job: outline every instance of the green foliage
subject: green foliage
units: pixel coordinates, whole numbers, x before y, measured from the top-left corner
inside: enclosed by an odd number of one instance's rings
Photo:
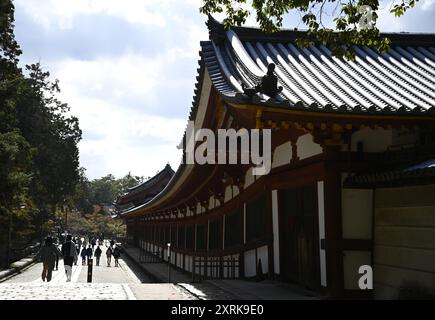
[[[62,204],[72,195],[79,180],[79,161],[77,144],[81,138],[81,131],[78,124],[78,119],[71,116],[67,117],[68,106],[57,99],[56,94],[60,92],[57,80],[52,83],[49,79],[49,72],[43,72],[39,64],[33,64],[25,67],[29,72],[29,78],[25,79],[25,85],[19,100],[19,107],[17,111],[18,126],[26,139],[37,149],[34,161],[34,175],[32,180],[31,193],[38,205],[47,204],[51,205]]]
[[[53,211],[62,206],[74,195],[79,178],[79,165],[77,144],[82,137],[77,118],[67,115],[68,106],[57,99],[56,95],[60,92],[58,80],[50,81],[48,72],[42,70],[39,64],[26,65],[27,75],[18,67],[19,57],[22,52],[14,37],[14,7],[11,0],[0,0],[0,237],[3,242],[8,234],[7,230],[11,221],[13,238],[33,238],[41,235],[52,227]]]
[[[354,46],[371,46],[376,48],[381,52],[387,51],[390,46],[390,40],[381,36],[376,24],[378,16],[379,0],[349,0],[345,1],[327,0],[252,0],[248,5],[246,0],[203,0],[203,6],[199,8],[201,13],[208,14],[225,12],[226,17],[223,22],[226,28],[243,25],[251,14],[255,12],[257,21],[263,31],[270,33],[278,31],[282,28],[283,17],[291,11],[297,11],[301,13],[302,21],[308,28],[307,37],[295,40],[298,46],[305,47],[312,45],[317,41],[330,48],[335,56],[353,59],[355,55]],[[401,0],[400,4],[395,4],[390,11],[397,17],[402,16],[408,9],[413,8],[418,0]],[[325,27],[322,22],[325,15],[333,15],[335,26],[335,30]],[[325,6],[329,3],[336,3],[336,9],[332,12],[325,12]],[[368,13],[367,8],[371,9]]]
[[[83,214],[76,210],[69,210],[64,212],[60,211],[56,212],[56,216],[54,220],[51,220],[46,224],[50,226],[50,231],[55,231],[55,226],[60,226],[62,230],[67,229],[70,234],[77,235],[82,235],[84,236],[104,234],[108,237],[125,237],[126,227],[122,220],[113,219],[108,215],[104,214],[97,206],[95,211],[88,214]],[[67,225],[63,224],[67,221]]]
[[[85,214],[93,213],[95,205],[101,206],[106,205],[110,206],[115,202],[118,197],[127,192],[128,188],[135,186],[143,182],[143,177],[139,176],[134,176],[129,173],[120,179],[116,179],[113,175],[109,174],[103,177],[90,182],[86,177],[83,169],[82,168],[81,177],[81,181],[78,186],[76,192],[76,196],[74,200],[74,205],[76,209]]]

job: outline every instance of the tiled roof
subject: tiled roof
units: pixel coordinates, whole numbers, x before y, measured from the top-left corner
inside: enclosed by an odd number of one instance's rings
[[[393,41],[392,47],[388,53],[381,54],[371,47],[355,47],[356,59],[352,61],[333,57],[329,49],[321,44],[299,49],[295,44],[295,38],[307,36],[305,32],[297,31],[287,31],[268,37],[258,29],[250,28],[236,28],[232,30],[224,30],[222,25],[211,18],[208,22],[211,41],[201,42],[201,52],[202,58],[208,69],[213,84],[227,101],[235,103],[246,103],[250,99],[243,94],[242,83],[250,87],[255,86],[266,73],[268,63],[276,63],[275,72],[283,89],[278,100],[271,99],[267,96],[259,94],[253,100],[254,104],[265,104],[278,107],[293,108],[312,111],[393,114],[435,114],[435,34],[387,34]]]
[[[430,183],[435,183],[435,159],[430,159],[425,161],[416,163],[399,168],[381,171],[377,171],[368,173],[361,173],[347,178],[344,182],[344,187],[349,188],[363,188],[386,187],[392,187],[397,186]]]
[[[128,193],[140,192],[142,190],[146,187],[147,188],[152,186],[159,181],[159,180],[163,175],[167,174],[173,176],[174,172],[169,164],[167,164],[164,169],[157,173],[156,175],[142,183],[133,187],[129,188],[128,189]]]
[[[161,190],[153,190],[153,187],[166,177],[172,178],[174,172],[168,163],[164,169],[151,178],[144,182],[134,187],[128,188],[128,192],[120,197],[117,202],[120,203],[127,199],[132,199],[136,195],[143,195],[144,199],[148,199],[148,193],[154,196],[156,192],[158,192]]]

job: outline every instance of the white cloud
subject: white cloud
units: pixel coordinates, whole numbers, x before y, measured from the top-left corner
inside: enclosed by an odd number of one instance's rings
[[[101,57],[95,60],[78,60],[69,58],[54,64],[54,72],[61,76],[62,88],[74,94],[78,94],[99,95],[104,94],[107,98],[115,96],[119,98],[123,96],[130,95],[146,96],[147,94],[159,81],[158,76],[164,62],[160,59],[149,59],[145,56],[133,53],[125,53],[124,55],[112,57]]]
[[[377,25],[378,29],[382,32],[396,32],[403,31],[403,17],[401,18],[395,17],[390,11],[390,7],[388,6],[389,7],[384,7],[379,9],[378,14]]]
[[[166,20],[161,13],[160,9],[164,8],[168,5],[168,1],[123,0],[124,1],[114,0],[20,0],[16,2],[36,21],[48,28],[53,24],[57,24],[57,26],[63,29],[71,29],[74,25],[74,18],[79,15],[102,14],[119,17],[131,23],[135,23],[163,27],[166,25]]]
[[[435,6],[435,0],[422,0],[421,10],[422,9],[424,11],[428,11],[434,8]]]
[[[111,173],[119,177],[130,171],[138,175],[152,176],[169,162],[175,170],[181,159],[181,153],[176,147],[179,143],[184,132],[194,86],[199,48],[199,41],[208,39],[208,31],[203,23],[198,23],[200,0],[189,0],[188,3],[169,0],[156,1],[134,0],[121,1],[117,0],[16,0],[16,7],[42,26],[59,30],[60,34],[67,29],[75,31],[78,16],[100,14],[120,18],[130,23],[162,27],[158,34],[164,39],[171,39],[166,42],[162,41],[168,49],[157,49],[158,54],[150,55],[146,47],[141,51],[123,47],[120,56],[102,52],[91,60],[79,60],[73,53],[56,60],[47,60],[42,56],[43,65],[50,71],[53,78],[59,78],[62,91],[59,97],[70,105],[72,114],[78,117],[83,134],[83,139],[79,145],[81,166],[87,167],[87,175],[91,179]],[[183,96],[174,97],[173,102],[178,115],[183,112],[186,116],[164,115],[161,110],[163,99],[166,104],[172,99],[167,96],[181,91]],[[179,70],[190,70],[187,65],[192,65],[192,72],[188,74]],[[175,39],[176,43],[167,42]]]
[[[168,72],[172,62],[176,63],[182,52],[173,49],[154,59],[132,53],[127,53],[119,57],[105,57],[90,61],[83,61],[71,59],[64,60],[53,65],[53,75],[61,78],[61,99],[70,105],[72,114],[79,118],[80,126],[84,133],[84,140],[79,144],[81,165],[87,168],[87,175],[92,179],[110,172],[118,176],[124,175],[129,171],[139,175],[151,176],[168,162],[177,167],[182,155],[176,147],[182,137],[186,124],[186,119],[160,116],[153,114],[158,105],[154,107],[151,92],[164,82],[166,86],[178,86],[181,79],[172,78]],[[140,108],[129,106],[128,102],[122,103],[128,98],[144,105]],[[185,92],[189,97],[193,93]],[[174,105],[174,107],[187,107]]]
[[[105,174],[111,173],[119,177],[130,171],[138,175],[152,176],[156,170],[160,170],[167,162],[176,167],[181,159],[181,152],[176,148],[182,136],[186,123],[185,119],[170,119],[148,114],[139,110],[134,113],[125,112],[122,105],[113,105],[104,100],[75,97],[69,98],[72,114],[79,115],[80,126],[84,133],[84,139],[79,144],[81,165],[87,168],[89,178],[93,179]]]
[[[181,153],[171,144],[162,144],[155,146],[145,144],[139,148],[135,144],[128,141],[110,140],[87,140],[79,143],[80,151],[81,165],[85,165],[88,178],[92,180],[111,173],[116,177],[121,177],[130,172],[135,175],[141,175],[145,177],[152,177],[168,163],[176,170],[181,160]]]

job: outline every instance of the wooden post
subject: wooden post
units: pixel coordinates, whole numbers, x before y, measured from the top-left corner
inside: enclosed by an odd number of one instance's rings
[[[338,165],[335,150],[327,150],[328,159],[325,163],[325,186],[324,190],[325,206],[325,233],[327,272],[327,291],[329,296],[337,297],[342,294],[344,287],[344,274],[343,267],[342,244],[342,227],[341,204],[341,176],[339,164]]]

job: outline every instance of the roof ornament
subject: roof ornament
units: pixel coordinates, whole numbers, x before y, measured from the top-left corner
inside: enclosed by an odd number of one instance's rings
[[[267,74],[262,77],[261,82],[256,85],[255,87],[251,88],[246,87],[246,85],[242,84],[243,91],[251,100],[255,94],[259,92],[260,93],[267,95],[272,98],[276,99],[276,96],[283,90],[283,86],[277,86],[278,82],[277,76],[274,73],[275,67],[275,63],[269,63]]]

